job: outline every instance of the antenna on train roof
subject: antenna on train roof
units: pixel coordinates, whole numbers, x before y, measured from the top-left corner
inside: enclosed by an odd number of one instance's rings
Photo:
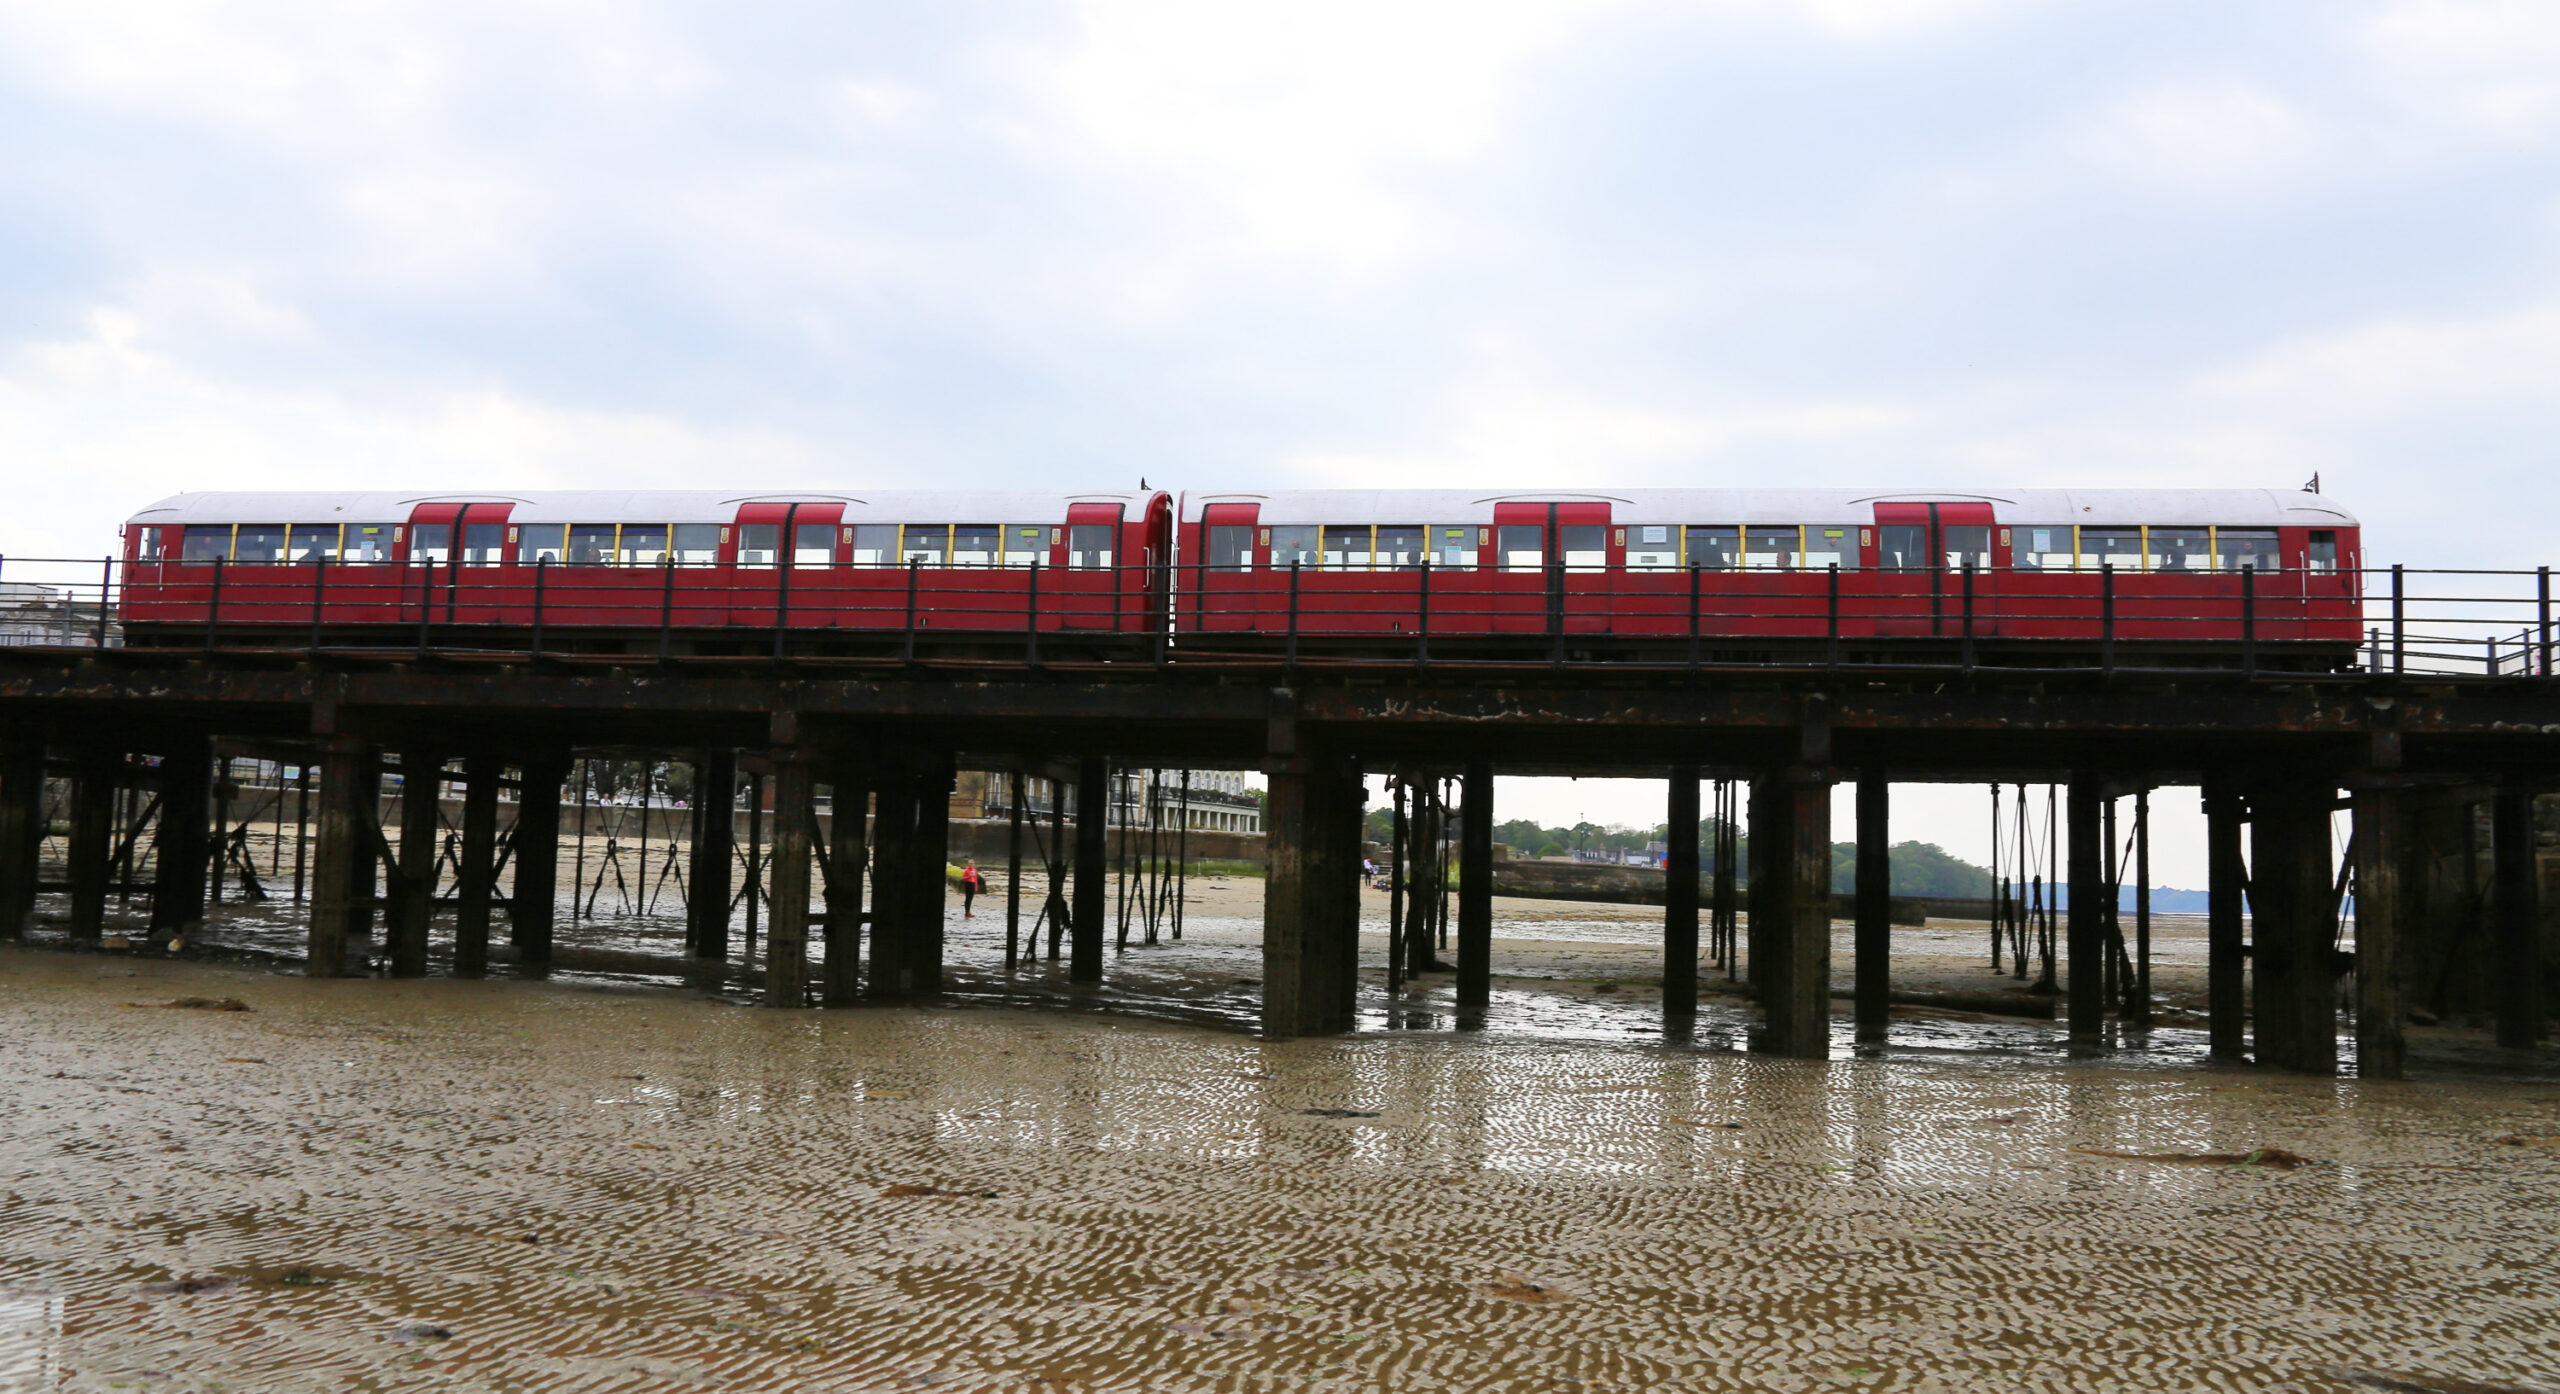
[[[1146,479],[1142,476],[1138,486],[1140,491],[1146,491],[1148,487]]]
[[[2302,491],[2317,494],[2321,493],[2321,479],[2319,473],[2315,472],[2306,484],[2302,487]]]

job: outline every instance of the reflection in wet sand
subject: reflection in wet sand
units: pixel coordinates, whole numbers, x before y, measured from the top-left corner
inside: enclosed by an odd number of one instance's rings
[[[2533,1384],[2559,1366],[2560,1280],[2552,1275],[2560,1152],[2496,1139],[2560,1134],[2560,1100],[2531,1083],[2375,1085],[2207,1069],[2129,1069],[2022,1053],[2010,1069],[1909,1054],[1820,1065],[1640,1044],[1421,1033],[1277,1043],[1177,1023],[988,1008],[774,1013],[688,993],[446,980],[324,982],[200,965],[0,950],[0,1380],[67,1388],[880,1389],[2346,1389],[2351,1368]],[[2265,1145],[2314,1159],[2300,1170],[2154,1165],[2071,1150],[2242,1152]],[[242,999],[251,1012],[134,1010],[186,996]]]

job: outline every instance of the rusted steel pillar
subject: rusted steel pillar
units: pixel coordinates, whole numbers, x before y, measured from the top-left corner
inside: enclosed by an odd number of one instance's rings
[[[866,985],[869,998],[891,1002],[906,997],[907,936],[912,917],[905,908],[914,895],[910,876],[916,820],[916,783],[902,766],[889,765],[878,770],[875,787],[876,811],[873,827],[874,869],[872,897],[870,969]]]
[[[465,785],[461,843],[457,875],[454,970],[458,976],[482,976],[486,971],[495,883],[496,828],[499,764],[493,755],[475,754],[465,757],[463,775]]]
[[[2095,1049],[2102,1038],[2106,1003],[2102,963],[2108,888],[2103,872],[2101,778],[2093,773],[2073,772],[2066,792],[2066,910],[2065,981],[2069,1040],[2074,1048]]]
[[[733,860],[736,763],[732,749],[703,749],[695,753],[692,834],[687,892],[687,948],[697,958],[724,960],[728,952]]]
[[[518,810],[512,842],[513,889],[509,899],[511,940],[521,964],[548,964],[553,949],[560,826],[561,791],[573,761],[566,749],[526,758],[521,762]]]
[[[359,882],[372,866],[369,845],[376,835],[371,801],[377,786],[369,746],[352,735],[328,736],[321,766],[321,792],[307,950],[307,970],[312,977],[337,977],[346,974],[348,943],[362,932],[357,917],[358,902],[370,898],[371,886]]]
[[[1265,1035],[1277,1038],[1340,1033],[1353,1025],[1356,1002],[1360,787],[1357,775],[1345,761],[1319,756],[1302,756],[1274,762],[1266,810],[1266,879],[1263,1022]]]
[[[763,1003],[771,1007],[800,1007],[806,1005],[808,969],[807,938],[811,894],[810,869],[815,838],[814,783],[808,751],[798,746],[777,746],[772,751],[775,809],[771,887],[772,909]]]
[[[1262,1018],[1263,1034],[1276,1039],[1308,1034],[1310,1011],[1304,992],[1311,916],[1309,862],[1322,863],[1310,825],[1310,778],[1304,758],[1276,759],[1268,768],[1264,828],[1266,841]]]
[[[1103,953],[1108,884],[1107,837],[1110,802],[1110,764],[1103,757],[1088,757],[1081,762],[1078,781],[1069,978],[1072,983],[1100,983],[1103,975]]]
[[[84,748],[76,765],[72,794],[72,820],[68,850],[71,905],[70,931],[75,938],[96,939],[102,935],[110,877],[118,771],[124,762],[120,752]]]
[[[831,778],[833,807],[827,864],[822,1001],[825,1005],[848,1005],[858,1000],[865,882],[869,849],[867,822],[871,795],[869,773],[855,760],[836,761]]]
[[[411,748],[402,752],[400,830],[387,936],[390,973],[396,977],[422,976],[426,971],[430,921],[436,888],[443,753]]]
[[[2335,980],[2332,964],[2335,925],[2329,831],[2335,786],[2328,780],[2270,779],[2252,795],[2250,903],[2253,930],[2251,956],[2258,1064],[2326,1075],[2336,1070]]]
[[[1754,782],[1755,892],[1752,902],[1755,936],[1768,961],[1760,983],[1766,1026],[1754,1046],[1765,1053],[1800,1058],[1825,1059],[1829,1052],[1829,1018],[1831,886],[1830,849],[1831,773],[1823,767],[1797,766]],[[1766,836],[1776,844],[1762,851],[1755,839]]]
[[[45,748],[40,740],[18,739],[0,747],[0,938],[21,938],[36,902],[44,821]]]
[[[947,754],[878,771],[875,873],[870,995],[881,1000],[902,1000],[939,993],[941,982],[949,801],[953,764]]]
[[[212,755],[210,739],[198,737],[173,742],[162,751],[159,819],[154,838],[155,873],[151,903],[152,931],[181,932],[204,921],[207,902],[208,859],[213,847],[209,829]]]
[[[350,845],[354,862],[349,933],[351,938],[368,941],[376,921],[384,875],[381,798],[382,756],[380,748],[369,744],[363,750],[354,782],[364,817],[365,834]]]
[[[1461,1011],[1480,1011],[1489,1005],[1492,879],[1492,837],[1494,810],[1494,777],[1489,762],[1471,761],[1464,766],[1460,814],[1460,856],[1457,943],[1456,1002]]]
[[[1663,998],[1665,1014],[1674,1017],[1693,1016],[1697,1007],[1700,891],[1699,814],[1700,771],[1696,765],[1674,766],[1670,777],[1665,866],[1665,918]]]
[[[2355,894],[2358,1074],[2362,1078],[2402,1078],[2405,1069],[2404,1006],[2400,959],[2402,897],[2399,880],[2406,830],[2400,787],[2387,777],[2366,776],[2355,792],[2352,839],[2355,853]]]
[[[2202,792],[2207,828],[2208,878],[2208,1001],[2210,1057],[2233,1062],[2247,1058],[2248,1038],[2244,923],[2247,871],[2243,854],[2244,804],[2239,790],[2227,781],[2208,779]]]
[[[1746,917],[1744,979],[1765,1008],[1773,992],[1784,990],[1784,962],[1779,950],[1779,928],[1789,913],[1787,868],[1791,845],[1788,787],[1782,775],[1761,773],[1748,782],[1743,897]]]
[[[911,850],[915,866],[913,898],[908,908],[917,929],[909,940],[910,993],[924,997],[941,991],[945,940],[945,916],[950,887],[946,872],[949,859],[949,803],[955,785],[956,765],[953,753],[943,752],[925,757],[920,767],[914,838]]]
[[[2529,787],[2500,787],[2494,801],[2492,843],[2493,853],[2494,957],[2498,987],[2494,1002],[2498,1045],[2528,1050],[2539,1042],[2544,1014],[2536,867],[2534,855],[2533,796]]]
[[[1862,1043],[1882,1043],[1887,1037],[1890,1006],[1890,911],[1889,786],[1882,770],[1861,770],[1856,785],[1857,850],[1855,876],[1855,1005],[1856,1039]]]

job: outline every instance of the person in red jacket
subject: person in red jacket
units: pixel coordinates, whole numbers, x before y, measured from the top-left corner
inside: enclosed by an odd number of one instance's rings
[[[974,917],[972,906],[975,897],[983,887],[983,878],[973,859],[968,859],[964,867],[960,882],[963,895],[964,918]]]

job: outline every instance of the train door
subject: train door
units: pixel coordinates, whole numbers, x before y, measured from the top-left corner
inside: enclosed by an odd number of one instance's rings
[[[1189,575],[1183,578],[1191,593],[1185,613],[1189,628],[1203,632],[1251,632],[1256,628],[1255,617],[1267,607],[1268,586],[1258,583],[1268,567],[1269,534],[1258,525],[1258,503],[1230,503],[1205,505],[1193,544],[1196,549]]]
[[[1059,616],[1061,628],[1086,630],[1120,629],[1130,611],[1143,595],[1145,559],[1123,556],[1123,506],[1115,502],[1070,504],[1054,577],[1044,578],[1043,608]]]
[[[1550,547],[1551,575],[1560,567],[1560,586],[1551,581],[1553,621],[1566,634],[1591,634],[1609,632],[1616,578],[1623,566],[1623,543],[1611,528],[1611,506],[1604,502],[1576,502],[1551,504]]]
[[[749,502],[740,506],[735,524],[734,561],[721,571],[728,594],[729,623],[764,627],[845,624],[842,562],[847,544],[841,540],[842,501],[822,502]],[[855,622],[879,628],[884,617],[868,610]],[[663,583],[662,578],[647,578],[652,602]],[[657,621],[655,603],[648,606],[647,621]]]
[[[1547,633],[1550,616],[1549,596],[1550,548],[1554,532],[1554,505],[1545,503],[1498,503],[1494,505],[1493,549],[1483,587],[1488,631],[1497,634],[1537,635]]]
[[[1990,504],[1975,502],[1948,503],[1879,503],[1875,505],[1877,576],[1872,588],[1876,599],[1875,633],[1887,636],[1960,636],[1965,630],[1965,569],[1972,568],[1972,633],[1983,637],[1997,632],[1995,596],[2006,547]]]

